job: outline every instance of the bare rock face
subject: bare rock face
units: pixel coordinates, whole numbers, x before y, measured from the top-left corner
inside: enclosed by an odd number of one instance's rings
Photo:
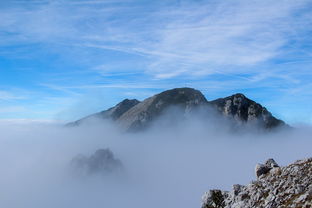
[[[267,160],[265,164],[260,164],[261,168],[256,168],[256,172],[265,166],[265,171],[259,171],[262,173],[257,175],[257,180],[252,182],[246,186],[238,185],[234,185],[232,191],[213,190],[206,192],[202,198],[202,208],[271,208],[312,208],[312,158],[300,160],[285,167],[279,167],[276,162],[272,159]]]
[[[271,169],[271,168],[265,165],[261,164],[257,164],[255,168],[255,173],[257,177],[261,177],[260,176],[268,173]]]
[[[272,158],[268,159],[265,163],[265,165],[271,168],[275,168],[280,166],[275,162],[276,161]]]
[[[224,197],[224,193],[220,190],[210,190],[210,191],[206,193],[203,197],[203,201],[205,201],[205,204],[203,208],[220,208],[225,206],[224,202],[225,198]]]
[[[96,174],[103,175],[111,174],[112,173],[121,171],[123,167],[121,161],[118,159],[116,159],[110,149],[98,149],[94,154],[89,157],[82,155],[78,155],[71,160],[70,165],[73,171],[78,175],[83,176]]]
[[[255,123],[266,128],[271,128],[280,126],[286,124],[280,120],[275,118],[266,108],[255,102],[249,99],[242,94],[238,93],[228,97],[218,99],[211,102],[222,114],[239,122],[250,123]]]
[[[277,163],[274,161],[275,160],[271,158],[269,159],[264,163],[266,164],[257,164],[255,168],[255,173],[257,177],[257,178],[261,176],[262,175],[267,174],[272,168],[276,168],[279,167]]]

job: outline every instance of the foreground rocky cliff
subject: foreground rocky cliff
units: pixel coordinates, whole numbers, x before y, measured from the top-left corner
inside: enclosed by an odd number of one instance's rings
[[[273,159],[266,160],[265,164],[258,164],[255,169],[257,180],[253,181],[249,184],[245,186],[237,184],[233,186],[233,190],[231,191],[211,190],[205,193],[202,199],[202,208],[312,208],[312,158],[311,158],[298,161],[285,167],[279,167]]]

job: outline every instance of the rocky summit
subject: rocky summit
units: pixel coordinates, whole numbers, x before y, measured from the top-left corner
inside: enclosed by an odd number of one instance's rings
[[[266,128],[276,127],[282,125],[286,124],[282,121],[273,117],[271,113],[264,107],[257,103],[249,99],[240,93],[227,97],[218,99],[210,102],[215,106],[217,110],[227,117],[230,117],[239,122],[241,121],[244,122],[255,123]]]
[[[179,112],[175,114],[171,114],[171,118],[178,115],[178,120],[183,116],[195,114],[200,109],[207,118],[220,118],[230,120],[228,123],[244,124],[254,124],[265,129],[270,129],[282,126],[286,126],[284,122],[276,118],[264,107],[248,98],[242,94],[237,94],[227,97],[217,99],[209,102],[200,91],[190,88],[176,88],[159,93],[146,99],[141,102],[137,100],[133,99],[132,100],[126,99],[110,109],[88,116],[79,120],[68,124],[68,126],[76,126],[81,124],[85,121],[92,118],[105,119],[110,119],[120,126],[125,130],[143,130],[147,128],[160,117],[173,111],[171,109],[179,109]]]
[[[166,113],[171,109],[175,107],[179,109],[181,114],[185,115],[191,112],[200,106],[207,105],[208,102],[204,96],[200,91],[194,89],[188,88],[179,88],[177,89],[169,90],[155,95],[151,97],[146,99],[129,110],[122,115],[118,120],[119,124],[125,129],[135,130],[139,130],[143,129],[147,127],[160,116],[164,115]]]
[[[312,208],[312,158],[307,158],[309,159],[300,160],[285,167],[279,167],[277,163],[272,159],[267,160],[264,164],[257,164],[255,170],[256,178],[258,179],[245,186],[236,184],[231,191],[211,190],[205,193],[202,199],[202,208]]]

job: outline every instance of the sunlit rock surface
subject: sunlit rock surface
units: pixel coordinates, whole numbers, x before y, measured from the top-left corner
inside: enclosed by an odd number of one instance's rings
[[[312,208],[312,158],[308,159],[300,160],[285,167],[279,167],[273,159],[269,159],[265,164],[261,164],[261,167],[265,169],[265,171],[259,171],[259,166],[256,170],[257,180],[245,186],[239,185],[234,185],[232,191],[211,190],[205,193],[202,199],[202,208],[271,208]]]

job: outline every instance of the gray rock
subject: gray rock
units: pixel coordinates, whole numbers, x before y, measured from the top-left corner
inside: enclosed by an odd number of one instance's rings
[[[278,171],[277,167],[278,168],[279,167],[277,163],[274,161],[275,160],[271,158],[269,159],[264,163],[266,164],[257,164],[255,168],[255,173],[257,177],[258,178],[263,175],[267,174],[268,173],[273,169],[275,170],[273,171]]]
[[[257,164],[255,168],[255,173],[258,179],[261,175],[264,175],[268,173],[269,171],[270,173],[271,167],[268,166],[263,164]]]
[[[210,191],[205,193],[202,199],[202,208],[220,208],[224,207],[225,204],[224,199],[224,195],[221,190],[214,189],[216,190],[210,190]]]
[[[285,167],[276,167],[277,165],[273,159],[269,159],[264,165],[260,164],[257,169],[262,170],[264,169],[266,173],[270,167],[272,171],[264,177],[263,173],[258,180],[252,182],[246,186],[234,185],[232,193],[219,190],[213,190],[210,192],[206,192],[202,200],[202,208],[214,208],[218,207],[229,208],[254,208],[258,207],[269,208],[292,208],[290,207],[299,208],[312,208],[312,158],[302,160],[298,161]],[[221,207],[215,202],[219,200],[212,200],[215,198],[222,199]]]
[[[265,165],[272,168],[277,167],[279,167],[277,163],[276,163],[274,159],[271,158],[269,159],[265,162]]]
[[[218,99],[210,102],[212,104],[223,114],[228,117],[244,123],[253,123],[263,127],[267,129],[270,129],[275,127],[284,126],[285,124],[283,121],[276,118],[264,107],[257,103],[249,99],[245,95],[238,93],[231,96],[223,98]]]
[[[242,190],[243,190],[244,186],[238,184],[234,184],[236,185],[233,185],[233,192],[236,197]]]

